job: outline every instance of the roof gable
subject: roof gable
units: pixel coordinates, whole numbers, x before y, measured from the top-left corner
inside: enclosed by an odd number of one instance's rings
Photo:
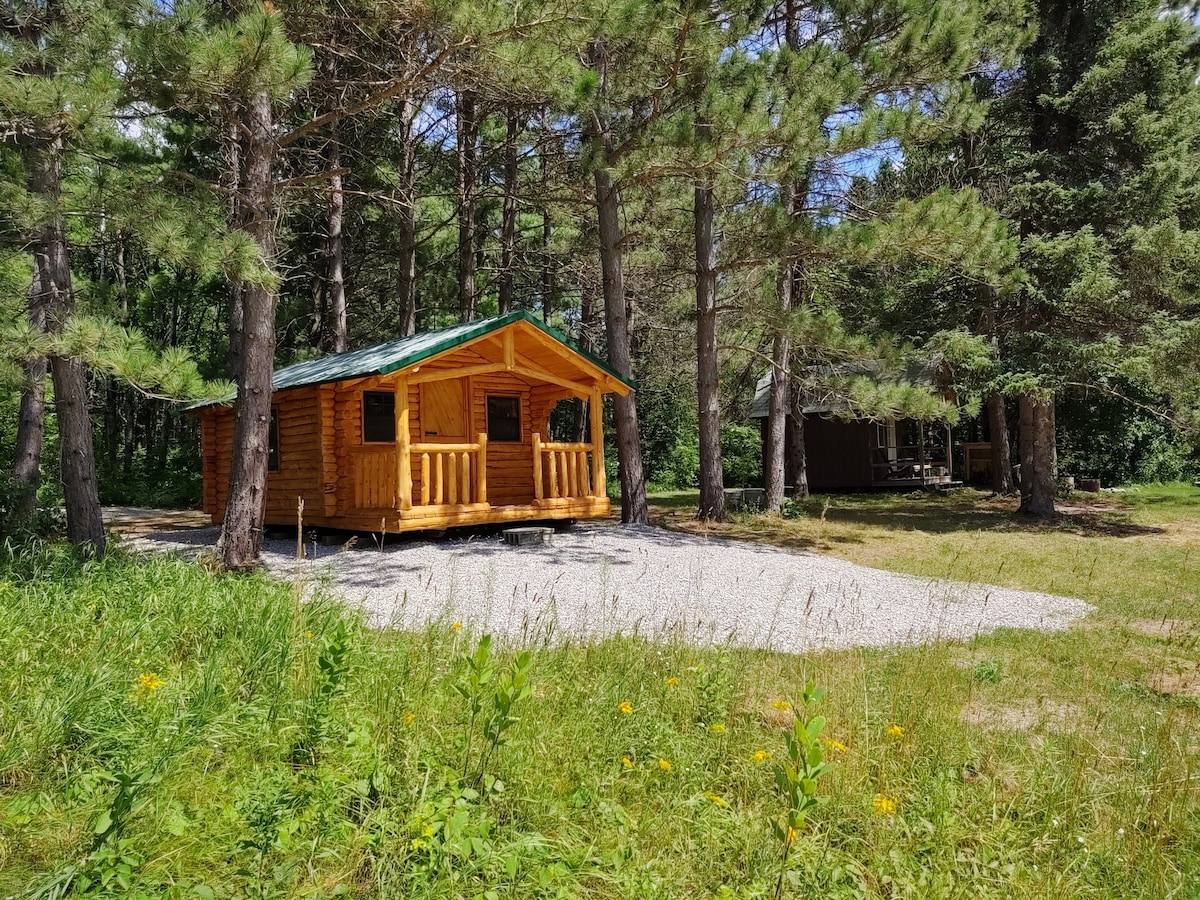
[[[636,386],[633,380],[624,376],[601,359],[579,347],[573,340],[523,309],[505,314],[417,334],[375,346],[327,356],[294,364],[274,371],[272,379],[273,391],[278,391],[391,373],[416,364],[522,321],[527,322],[610,376],[631,388]],[[234,394],[221,399],[194,404],[193,409],[212,404],[232,402]]]

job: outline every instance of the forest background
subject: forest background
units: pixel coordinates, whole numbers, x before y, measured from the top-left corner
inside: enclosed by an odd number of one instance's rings
[[[768,507],[779,509],[785,484],[804,488],[804,454],[784,458],[785,412],[816,392],[860,417],[912,416],[994,433],[998,491],[1020,490],[1025,512],[1052,516],[1058,473],[1098,477],[1109,484],[1196,476],[1200,385],[1200,102],[1197,33],[1188,14],[1145,2],[883,0],[679,2],[185,2],[0,3],[1,202],[0,507],[8,531],[37,526],[37,510],[65,503],[69,538],[102,550],[99,502],[190,505],[199,497],[199,435],[181,402],[239,386],[245,405],[236,439],[245,470],[222,541],[225,563],[235,568],[255,558],[254,516],[238,505],[264,477],[270,367],[509,310],[531,309],[638,380],[638,392],[610,409],[625,521],[645,520],[647,489],[700,486],[700,516],[721,517],[724,484],[766,483]],[[913,362],[933,359],[954,374],[955,405],[900,377]],[[757,380],[775,371],[765,461],[748,410]],[[565,436],[586,419],[583,410],[562,409],[553,426]],[[854,377],[868,363],[884,377]],[[1021,484],[1006,480],[1019,458]]]

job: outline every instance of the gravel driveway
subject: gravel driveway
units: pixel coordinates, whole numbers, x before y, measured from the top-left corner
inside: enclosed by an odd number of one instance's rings
[[[783,650],[921,643],[940,638],[961,639],[1002,627],[1060,630],[1092,609],[1084,601],[1040,593],[914,577],[873,569],[821,555],[677,533],[657,528],[587,524],[554,536],[550,546],[513,548],[497,536],[388,545],[384,551],[317,546],[317,559],[295,560],[295,541],[267,541],[263,558],[272,572],[324,579],[351,604],[361,605],[375,624],[412,628],[433,621],[455,622],[521,641],[597,638],[619,633],[700,643],[726,643]],[[203,528],[132,536],[128,543],[154,549],[184,549],[215,545],[216,528]]]

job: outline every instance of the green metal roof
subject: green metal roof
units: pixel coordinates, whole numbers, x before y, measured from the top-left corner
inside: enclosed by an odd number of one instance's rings
[[[331,355],[294,364],[274,371],[272,382],[274,392],[374,375],[384,375],[418,363],[482,336],[501,329],[519,321],[526,321],[631,388],[636,388],[635,382],[621,374],[604,361],[578,346],[573,340],[523,309],[506,314],[421,333],[371,347]],[[217,403],[233,402],[236,395],[232,394],[221,399],[192,404],[190,410]]]

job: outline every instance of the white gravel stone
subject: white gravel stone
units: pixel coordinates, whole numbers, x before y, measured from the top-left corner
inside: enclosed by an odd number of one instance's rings
[[[295,559],[295,540],[266,542],[263,559],[272,572],[321,580],[351,604],[361,606],[375,625],[416,629],[432,621],[455,622],[524,643],[636,633],[655,640],[677,639],[699,644],[729,644],[795,652],[814,649],[923,643],[940,639],[965,639],[1003,627],[1060,631],[1092,609],[1084,601],[1049,594],[910,576],[870,568],[821,555],[678,533],[652,527],[587,524],[556,535],[548,546],[507,547],[500,535],[436,541],[406,542],[349,550],[306,543],[307,560]],[[215,528],[140,535],[128,540],[135,547],[182,550],[216,544]]]

